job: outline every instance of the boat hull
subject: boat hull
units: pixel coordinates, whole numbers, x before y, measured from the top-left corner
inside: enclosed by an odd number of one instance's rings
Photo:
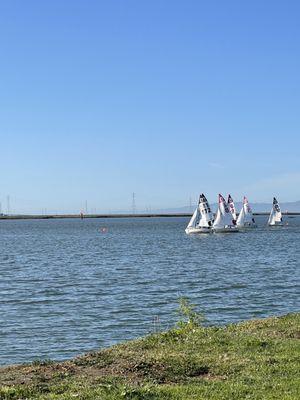
[[[211,228],[200,228],[193,227],[185,229],[186,234],[209,234],[213,231],[212,230]]]
[[[239,232],[239,229],[235,226],[226,226],[228,227],[224,227],[216,228],[218,227],[213,228],[213,232],[216,233],[235,233]]]

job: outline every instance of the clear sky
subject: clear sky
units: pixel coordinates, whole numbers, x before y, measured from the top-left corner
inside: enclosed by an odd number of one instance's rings
[[[161,0],[106,0],[2,0],[0,6],[0,200],[5,211],[6,195],[10,195],[11,209],[16,212],[39,212],[46,208],[48,212],[79,212],[88,199],[88,208],[103,212],[130,208],[132,192],[136,193],[136,209],[174,207],[188,205],[190,195],[194,201],[200,192],[206,193],[210,201],[215,201],[217,193],[231,193],[238,200],[246,193],[252,201],[271,201],[274,193],[283,201],[300,200],[300,1],[239,1]]]

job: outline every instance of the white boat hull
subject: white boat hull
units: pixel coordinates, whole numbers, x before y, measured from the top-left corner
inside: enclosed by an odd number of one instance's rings
[[[186,234],[208,234],[212,232],[212,230],[211,228],[197,227],[190,227],[185,229]]]
[[[213,230],[214,233],[234,233],[239,232],[239,229],[235,226],[226,226],[222,227],[214,227]]]

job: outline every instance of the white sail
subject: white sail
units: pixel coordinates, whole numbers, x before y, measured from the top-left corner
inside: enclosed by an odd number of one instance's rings
[[[268,223],[268,225],[275,225],[275,219],[274,221],[275,216],[273,207],[272,207],[269,218]]]
[[[201,216],[200,222],[199,223],[199,227],[209,228],[212,227],[213,221],[213,216],[208,202],[204,194],[201,194],[199,200],[199,208]]]
[[[244,226],[245,222],[245,212],[244,203],[239,214],[237,221],[237,226]]]
[[[234,222],[237,220],[237,217],[235,205],[232,198],[230,194],[228,196],[228,203],[229,209],[232,215],[232,218]]]
[[[218,230],[226,228],[234,227],[234,226],[232,222],[232,216],[230,212],[227,204],[224,198],[220,193],[219,196],[219,201],[217,213],[216,218],[214,222],[213,227],[215,230]]]
[[[195,227],[198,220],[199,220],[199,216],[200,214],[198,204],[197,207],[194,212],[191,218],[187,227],[187,229],[190,228]]]
[[[273,206],[269,217],[268,224],[269,225],[273,226],[276,225],[281,225],[282,223],[282,215],[280,207],[276,198],[274,196],[273,201]]]
[[[239,216],[237,220],[237,226],[242,227],[248,226],[249,227],[255,227],[256,225],[253,215],[252,210],[249,204],[248,199],[244,196],[242,209],[241,210]]]

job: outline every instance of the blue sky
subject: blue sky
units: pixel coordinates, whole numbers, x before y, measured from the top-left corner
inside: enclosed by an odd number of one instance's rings
[[[218,193],[231,193],[238,200],[246,193],[252,201],[271,201],[274,193],[283,201],[300,200],[300,114],[300,3],[296,1],[181,1],[167,0],[140,1],[26,0],[5,0],[0,4],[0,135],[1,143],[0,172],[0,200],[4,209],[9,193],[13,212],[24,212],[77,212],[83,209],[87,199],[89,208],[101,212],[130,209],[132,192],[136,192],[136,203],[139,210],[188,205],[190,195],[194,201],[200,192],[205,192],[213,203]]]

